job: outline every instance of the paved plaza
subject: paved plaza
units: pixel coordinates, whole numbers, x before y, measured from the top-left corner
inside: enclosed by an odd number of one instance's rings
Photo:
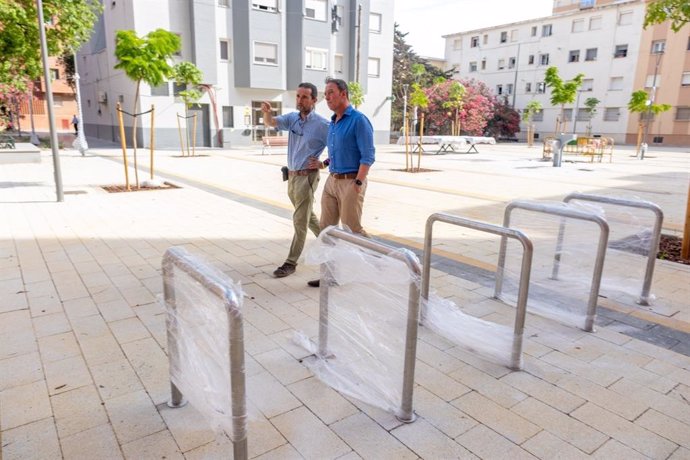
[[[271,155],[261,155],[261,147],[197,151],[199,157],[183,158],[179,152],[156,151],[156,175],[180,188],[132,193],[107,193],[101,186],[125,183],[120,149],[95,142],[86,157],[70,149],[60,152],[66,200],[56,204],[50,151],[44,152],[41,164],[0,164],[0,459],[232,459],[232,442],[214,433],[191,405],[171,410],[166,404],[170,396],[165,315],[161,302],[161,258],[168,247],[180,245],[201,256],[243,285],[250,458],[271,459],[535,458],[690,459],[690,266],[658,260],[651,291],[655,298],[650,307],[636,305],[634,295],[600,298],[595,333],[528,313],[526,322],[523,371],[514,371],[482,359],[423,327],[419,328],[414,395],[415,423],[403,424],[391,414],[341,394],[319,381],[301,361],[309,354],[292,341],[295,330],[314,337],[318,330],[319,291],[305,284],[318,276],[319,267],[300,263],[295,274],[278,280],[270,274],[284,261],[292,236],[291,208],[279,168],[286,162],[285,149],[274,148]],[[523,144],[478,145],[479,154],[422,155],[421,167],[434,171],[407,174],[401,146],[381,145],[370,173],[364,213],[364,226],[376,240],[421,252],[427,216],[439,211],[500,225],[507,202],[517,199],[559,201],[572,191],[653,201],[664,210],[663,234],[682,235],[690,173],[690,150],[652,148],[641,162],[629,146],[616,147],[612,162],[592,163],[586,158],[567,155],[561,169],[541,160],[541,147],[529,148]],[[492,300],[487,277],[496,268],[496,242],[468,230],[439,226],[434,235],[435,260],[431,284],[438,295],[456,302],[466,313],[502,324],[512,324],[515,310]],[[148,149],[139,149],[140,181],[148,177]]]

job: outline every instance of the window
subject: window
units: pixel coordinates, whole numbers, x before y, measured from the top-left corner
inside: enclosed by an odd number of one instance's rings
[[[500,85],[500,84],[496,86],[496,91],[497,95],[502,95],[503,93],[503,85]]]
[[[185,83],[173,83],[173,95],[177,97],[178,96],[179,96],[181,92],[186,90],[187,88]]]
[[[328,51],[324,49],[312,48],[306,48],[305,53],[305,68],[315,70],[327,70],[328,55]]]
[[[569,52],[569,56],[568,61],[570,63],[579,62],[580,52],[579,50],[572,50]]]
[[[59,69],[51,68],[50,71],[50,75],[51,81],[59,80],[60,78]]]
[[[580,9],[586,9],[593,8],[595,4],[595,0],[580,0]]]
[[[587,49],[586,52],[585,61],[595,61],[597,58],[597,48],[589,48],[591,49]]]
[[[580,88],[581,91],[593,91],[593,79],[583,79],[582,82],[582,84]]]
[[[234,126],[234,118],[233,107],[231,106],[223,106],[222,109],[223,123],[223,127],[226,128],[233,128]]]
[[[254,42],[254,56],[253,63],[264,64],[277,65],[278,46],[276,44],[261,42]]]
[[[380,75],[380,58],[369,58],[368,61],[368,76],[377,77],[381,76]]]
[[[575,116],[577,121],[589,121],[592,117],[591,118],[591,113],[587,110],[580,108],[576,112]]]
[[[163,83],[157,86],[152,86],[151,89],[151,96],[169,96],[169,82],[163,82]]]
[[[316,20],[325,21],[327,17],[327,0],[305,0],[304,7],[304,17]]]
[[[541,109],[533,113],[532,120],[536,122],[539,121],[543,121],[544,113],[544,111],[545,110]]]
[[[499,59],[498,62],[498,70],[501,70],[505,68],[505,59]]]
[[[549,63],[549,54],[547,53],[545,54],[541,54],[540,57],[540,65],[548,65]]]
[[[542,28],[542,37],[547,37],[552,35],[552,25],[550,24],[546,25],[543,25]]]
[[[665,40],[656,40],[652,42],[651,54],[659,54],[664,52],[665,50]]]
[[[219,42],[220,48],[220,60],[229,62],[230,61],[229,56],[229,40],[225,39],[221,39]]]
[[[615,77],[611,77],[609,83],[609,88],[607,88],[611,91],[619,91],[623,89],[623,77],[621,76],[617,76]]]
[[[687,51],[688,49],[690,52],[690,36],[688,39]]]
[[[483,44],[488,44],[488,34],[484,34],[483,37]]]
[[[620,116],[620,108],[616,107],[606,107],[604,111],[603,118],[604,121],[618,121]]]
[[[453,48],[454,50],[458,50],[462,49],[462,39],[454,39],[453,44]]]
[[[573,109],[569,108],[567,108],[563,110],[563,121],[572,121],[573,117]]]
[[[334,71],[337,73],[342,74],[343,70],[344,58],[342,54],[336,54],[334,57]]]
[[[513,84],[507,84],[506,87],[506,94],[511,95],[512,95],[513,91]]]
[[[626,44],[624,45],[616,45],[614,53],[614,58],[622,58],[627,57],[628,45]]]
[[[528,65],[533,65],[534,63],[534,55],[529,55],[528,58]]]
[[[676,115],[675,120],[678,121],[690,121],[690,107],[678,107],[676,111]]]
[[[471,39],[470,47],[472,48],[480,46],[479,45],[479,36],[472,36]]]
[[[645,83],[645,88],[651,88],[655,87],[658,88],[660,87],[661,79],[659,74],[655,74],[657,75],[647,75],[647,77]]]
[[[602,25],[602,17],[600,16],[596,16],[598,17],[594,17],[590,18],[589,23],[589,30],[597,30],[601,29]]]
[[[538,82],[536,85],[536,92],[539,93],[545,93],[545,89],[546,87],[544,82]]]
[[[511,42],[514,42],[518,40],[519,36],[519,30],[517,29],[515,29],[511,31],[511,39],[510,37]]]
[[[370,13],[370,18],[369,31],[373,33],[381,33],[382,29],[382,15],[378,13]]]
[[[486,58],[483,58],[481,62],[481,68],[482,70],[486,70]]]
[[[626,11],[620,13],[618,19],[618,25],[628,25],[632,24],[633,11]]]
[[[508,61],[508,68],[511,69],[515,68],[516,64],[516,58],[514,57],[510,57]]]
[[[535,26],[534,25],[531,29],[531,36],[533,37],[537,35],[537,27]]]
[[[690,72],[684,72],[682,73],[681,82],[681,86],[690,86]]]
[[[182,56],[182,43],[183,43],[181,34],[179,33],[174,33],[179,37],[180,41],[180,45],[176,51],[172,54],[175,56]]]
[[[252,8],[258,10],[276,12],[278,11],[278,0],[252,0]]]
[[[55,94],[53,97],[53,106],[62,107],[63,105],[63,96],[58,94]]]
[[[500,33],[500,43],[506,43],[508,40],[508,32],[504,31]]]
[[[230,0],[218,0],[218,4],[219,6],[223,6],[228,7],[229,5]]]
[[[655,116],[653,112],[649,112],[649,114],[646,110],[645,112],[640,112],[639,118],[641,121],[645,121],[648,120],[651,122],[653,122],[655,120]]]
[[[655,144],[659,144],[663,143],[663,136],[654,136],[653,139],[653,143]]]
[[[469,72],[476,72],[477,70],[477,62],[475,61],[469,63]]]
[[[571,31],[574,33],[584,32],[584,19],[577,19],[572,21]]]
[[[525,93],[531,93],[532,89],[532,85],[531,82],[527,82],[525,86]]]

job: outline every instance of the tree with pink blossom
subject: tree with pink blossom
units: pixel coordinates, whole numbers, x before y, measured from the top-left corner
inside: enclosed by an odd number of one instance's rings
[[[489,88],[484,83],[474,79],[464,79],[459,82],[465,89],[462,98],[462,104],[457,113],[458,127],[457,131],[461,134],[475,135],[479,136],[483,134],[489,120],[493,118],[496,99]],[[424,90],[429,98],[429,104],[426,110],[426,134],[447,134],[452,132],[453,120],[456,116],[455,111],[448,108],[447,101],[451,99],[453,89],[458,82],[448,80],[434,85]]]

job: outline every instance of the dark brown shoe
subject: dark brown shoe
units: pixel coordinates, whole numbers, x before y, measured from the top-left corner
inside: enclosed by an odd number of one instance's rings
[[[320,287],[320,279],[315,279],[317,280],[311,280],[307,282],[308,286],[313,287]]]
[[[296,272],[296,265],[291,264],[287,262],[285,262],[282,266],[278,267],[273,273],[273,274],[276,278],[280,278],[288,276]]]

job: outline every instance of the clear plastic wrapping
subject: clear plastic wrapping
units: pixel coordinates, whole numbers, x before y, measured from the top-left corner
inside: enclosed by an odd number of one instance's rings
[[[218,270],[190,257],[183,249],[175,248],[184,255],[188,266],[191,260],[196,271],[203,274],[204,284],[191,276],[177,265],[171,264],[164,271],[166,298],[163,302],[167,312],[167,326],[170,361],[170,380],[179,390],[187,401],[199,411],[217,433],[223,433],[235,442],[245,439],[247,430],[246,404],[244,382],[244,367],[235,370],[234,376],[231,367],[231,346],[235,351],[235,358],[243,356],[243,342],[241,312],[243,293],[239,283],[235,283]],[[236,408],[233,416],[233,401],[243,407]],[[233,389],[232,379],[242,380],[234,382],[237,389]]]
[[[338,391],[398,415],[401,406],[410,284],[414,283],[414,291],[418,293],[419,277],[411,271],[406,263],[394,257],[379,254],[362,248],[340,239],[329,236],[327,228],[306,253],[306,262],[310,264],[324,264],[327,269],[322,281],[329,283],[327,318],[322,317],[320,329],[327,332],[326,336],[321,335],[321,342],[314,342],[302,334],[297,334],[296,341],[316,355],[303,361],[318,378]]]

